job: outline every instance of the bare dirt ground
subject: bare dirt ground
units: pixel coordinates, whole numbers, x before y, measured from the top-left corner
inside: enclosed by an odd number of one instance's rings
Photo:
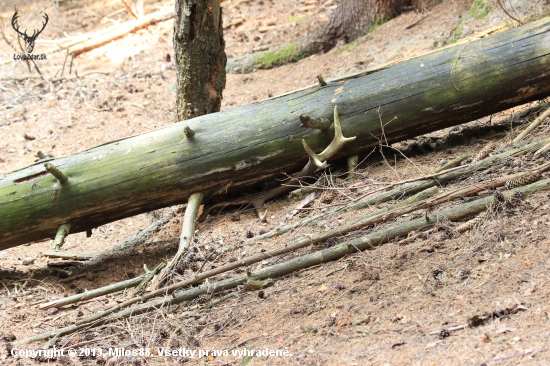
[[[123,294],[108,295],[81,304],[48,311],[36,308],[41,303],[143,274],[144,263],[150,268],[174,254],[182,218],[180,214],[134,253],[79,270],[82,276],[66,283],[59,276],[77,269],[69,267],[60,271],[44,270],[61,261],[40,255],[42,251],[51,249],[49,240],[0,252],[0,359],[3,364],[162,365],[182,364],[221,365],[305,364],[310,365],[475,365],[550,364],[550,195],[546,192],[527,197],[521,204],[490,216],[473,230],[459,235],[454,230],[456,224],[446,223],[443,229],[404,245],[394,241],[366,252],[353,255],[276,280],[272,287],[242,292],[210,309],[206,307],[190,316],[185,306],[139,316],[60,338],[55,346],[75,349],[121,347],[128,349],[168,347],[196,350],[288,350],[291,356],[277,357],[210,356],[201,358],[148,356],[29,359],[7,354],[14,341],[59,328],[118,303]],[[0,176],[35,162],[37,150],[58,157],[72,154],[108,141],[142,133],[174,122],[175,98],[171,88],[175,73],[171,39],[173,22],[168,20],[76,57],[70,71],[64,56],[51,41],[91,31],[131,19],[118,1],[68,1],[5,1],[0,4],[4,40],[0,41]],[[394,155],[371,154],[351,175],[329,175],[331,183],[319,198],[292,219],[284,219],[297,206],[298,198],[284,198],[268,203],[269,223],[260,224],[252,211],[240,211],[240,221],[232,221],[230,211],[198,225],[196,266],[208,269],[357,218],[371,209],[352,211],[249,246],[240,246],[249,231],[254,235],[342,204],[361,195],[357,186],[379,188],[382,184],[419,176],[464,153],[474,154],[491,140],[502,150],[517,132],[496,131],[489,127],[501,121],[529,122],[534,116],[518,116],[535,103],[467,124],[473,131],[423,154],[410,154],[407,159]],[[409,12],[384,24],[352,44],[341,45],[326,54],[309,57],[299,63],[243,75],[228,75],[222,109],[234,108],[315,83],[317,73],[329,79],[429,51],[453,39],[466,38],[503,24],[517,27],[494,0],[483,1],[488,7],[472,11],[472,0],[444,0],[426,12]],[[227,54],[232,57],[280,45],[303,37],[327,20],[337,1],[223,0],[224,24],[234,24],[225,31]],[[62,250],[79,253],[102,252],[149,225],[156,217],[144,214],[99,227],[89,239],[83,234],[70,235]],[[56,82],[24,77],[38,74],[35,68],[12,58],[13,53],[21,53],[10,23],[15,3],[22,14],[19,23],[39,26],[45,10],[51,19],[36,44],[34,53],[47,53],[48,61],[35,61],[44,77],[63,76],[67,78]],[[502,2],[517,19],[538,18],[549,12],[546,0],[507,0]],[[339,240],[314,246],[229,273],[244,273],[324,248]],[[500,175],[534,166],[527,157],[512,158],[497,168]],[[483,172],[440,188],[443,193],[480,180],[495,170]],[[470,323],[474,315],[489,317],[481,324],[439,335],[442,330]],[[210,260],[208,254],[214,248],[236,245],[238,249]],[[145,13],[174,6],[170,3],[148,0]],[[528,137],[533,141],[550,135],[548,121]],[[220,294],[191,301],[187,305],[206,304]],[[379,225],[349,234],[346,239],[384,227]],[[44,344],[18,345],[18,349],[35,349]],[[422,214],[412,213],[396,221],[404,221]],[[446,137],[454,131],[441,131],[433,136]],[[24,264],[25,257],[34,259],[33,264]]]

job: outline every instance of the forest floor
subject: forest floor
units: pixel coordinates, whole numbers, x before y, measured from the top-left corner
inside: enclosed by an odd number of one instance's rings
[[[82,276],[67,283],[56,275],[78,268],[58,267],[64,261],[43,256],[41,252],[52,249],[50,240],[0,251],[0,362],[4,364],[139,365],[287,365],[542,365],[550,363],[550,194],[545,192],[530,196],[512,210],[491,216],[468,233],[456,234],[454,223],[447,223],[444,230],[425,235],[405,245],[398,240],[281,278],[264,290],[241,291],[215,307],[205,307],[189,317],[185,306],[142,315],[59,338],[55,347],[90,349],[167,347],[194,350],[229,350],[229,356],[108,356],[35,360],[8,354],[8,348],[19,340],[64,326],[116,304],[124,295],[108,295],[76,305],[45,311],[38,309],[38,304],[140,275],[175,253],[183,215],[177,215],[152,238],[132,252],[80,270]],[[0,42],[0,176],[34,163],[37,151],[60,158],[109,141],[147,132],[175,122],[175,69],[172,46],[173,20],[161,22],[81,55],[63,68],[65,57],[51,41],[91,31],[131,19],[118,0],[35,1],[0,2],[3,38]],[[416,142],[403,142],[406,158],[397,153],[361,156],[361,164],[348,175],[334,173],[338,165],[326,171],[328,182],[320,197],[293,217],[287,217],[301,199],[284,197],[268,203],[268,223],[260,223],[252,210],[239,211],[240,221],[232,221],[236,211],[222,212],[197,225],[197,266],[207,269],[358,218],[371,209],[352,211],[299,228],[281,236],[259,241],[253,246],[241,245],[246,238],[310,216],[358,198],[367,186],[374,190],[391,182],[422,176],[463,153],[474,155],[492,140],[501,151],[518,132],[493,130],[500,121],[529,122],[536,116],[520,114],[538,103],[534,103],[431,135],[435,138],[457,133],[460,138],[434,147],[410,149]],[[445,0],[422,12],[411,11],[380,25],[355,42],[340,45],[326,54],[310,56],[294,64],[248,74],[228,75],[222,109],[253,103],[315,83],[318,73],[329,79],[434,50],[447,43],[481,34],[502,25],[514,28],[518,24],[502,11],[496,0]],[[284,44],[307,35],[326,21],[337,4],[336,0],[222,0],[224,24],[234,24],[225,30],[227,56],[234,57]],[[127,218],[95,229],[89,239],[84,233],[69,235],[62,250],[78,253],[101,253],[153,223],[159,212]],[[55,82],[22,76],[38,73],[22,61],[14,61],[12,55],[21,52],[10,24],[15,3],[20,11],[22,28],[39,26],[45,10],[50,21],[37,41],[34,54],[46,53],[48,60],[35,62],[46,79],[58,75],[66,78]],[[511,15],[521,19],[537,19],[549,13],[547,0],[502,0]],[[330,241],[229,273],[242,273],[325,248],[334,242]],[[230,350],[288,350],[287,356],[232,357]],[[501,166],[501,174],[531,167],[529,159],[516,156]],[[481,172],[439,188],[443,193],[478,181],[489,172]],[[442,330],[470,323],[474,317],[490,314],[488,321],[439,336]],[[550,135],[548,121],[527,137],[530,142]],[[214,248],[235,245],[238,249],[210,260],[208,254]],[[145,6],[146,13],[173,7],[172,3],[149,1]],[[383,227],[388,223],[350,233],[346,240]],[[186,305],[206,304],[219,294],[193,300]],[[38,344],[16,345],[20,350],[40,348]],[[424,213],[413,213],[396,219],[403,222]]]

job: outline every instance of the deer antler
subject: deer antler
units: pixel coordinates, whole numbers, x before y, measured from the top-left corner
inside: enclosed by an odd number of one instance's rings
[[[17,24],[17,20],[19,16],[18,14],[18,10],[17,9],[12,18],[12,26],[17,33],[25,37],[29,37],[28,36],[26,33],[26,29],[25,32],[25,33],[20,32],[19,29],[19,25]]]
[[[327,166],[327,160],[333,156],[348,142],[352,141],[356,139],[356,137],[347,138],[343,136],[340,123],[339,116],[337,110],[337,105],[334,108],[334,127],[335,133],[334,138],[327,148],[320,153],[321,154],[316,154],[310,149],[305,140],[302,140],[304,148],[309,156],[317,167],[322,169]]]
[[[34,49],[34,44],[38,36],[45,28],[49,20],[48,14],[44,13],[45,22],[43,22],[42,29],[38,30],[34,30],[32,36],[27,35],[27,28],[23,33],[19,31],[19,26],[17,22],[18,17],[19,17],[17,9],[12,18],[12,26],[16,32],[22,36],[25,42],[27,51],[28,53],[32,53],[33,47]]]
[[[33,32],[33,36],[30,38],[36,38],[45,28],[49,20],[47,13],[44,13],[45,22],[43,22],[43,26],[41,30],[39,31],[35,30],[34,32],[38,32],[35,34]]]
[[[18,13],[19,11],[17,9],[12,18],[12,26],[16,32],[25,37],[25,39],[36,39],[39,34],[43,31],[48,23],[49,19],[47,13],[44,13],[45,22],[43,22],[43,26],[41,30],[34,30],[33,34],[34,35],[30,36],[26,33],[27,29],[26,28],[24,33],[19,31],[19,26],[17,22],[17,20],[19,17]]]

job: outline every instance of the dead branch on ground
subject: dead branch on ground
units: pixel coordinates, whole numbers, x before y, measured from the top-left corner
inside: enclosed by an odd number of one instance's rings
[[[59,308],[59,307],[94,298],[126,289],[132,287],[139,285],[143,281],[144,276],[140,276],[131,279],[108,285],[103,287],[88,291],[82,293],[41,304],[39,305],[39,309],[46,310],[52,308]]]
[[[174,9],[166,11],[160,11],[146,15],[138,19],[133,20],[117,25],[106,28],[95,32],[60,40],[56,44],[62,49],[66,49],[68,54],[72,54],[76,57],[80,54],[102,46],[110,42],[123,37],[128,34],[157,23],[174,18]]]
[[[517,143],[521,141],[524,137],[541,124],[546,120],[546,118],[550,117],[550,108],[549,108],[545,110],[529,125],[529,126],[514,139],[512,143]]]

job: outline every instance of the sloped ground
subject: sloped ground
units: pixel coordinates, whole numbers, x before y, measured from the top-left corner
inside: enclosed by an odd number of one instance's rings
[[[260,291],[245,291],[215,307],[188,316],[183,306],[169,313],[156,312],[60,339],[57,347],[176,347],[197,350],[288,349],[292,357],[204,357],[200,360],[187,357],[100,357],[76,360],[63,358],[49,361],[60,364],[141,364],[160,365],[181,363],[218,365],[233,364],[468,365],[549,364],[550,356],[549,250],[550,196],[543,192],[492,216],[470,232],[458,236],[454,224],[443,223],[446,228],[404,246],[397,241],[289,276]],[[174,94],[169,91],[175,75],[171,44],[172,22],[167,20],[74,59],[71,76],[82,76],[55,83],[34,79],[0,80],[0,175],[33,163],[37,150],[56,156],[68,155],[110,140],[148,131],[174,122]],[[502,24],[516,26],[494,1],[485,1],[445,0],[428,12],[403,14],[350,45],[343,45],[326,54],[309,57],[296,64],[245,75],[229,75],[223,103],[223,109],[254,102],[314,83],[318,74],[332,78],[432,50],[446,42],[471,36]],[[4,343],[74,323],[77,319],[114,305],[123,295],[109,295],[77,306],[44,312],[37,309],[36,304],[142,274],[144,264],[151,268],[174,253],[182,217],[178,215],[151,240],[131,254],[85,270],[84,276],[68,283],[53,275],[42,277],[46,265],[59,261],[39,255],[50,247],[49,241],[0,252],[0,269],[11,276],[1,280],[0,325]],[[240,221],[232,221],[230,211],[199,225],[197,268],[214,248],[241,244],[249,230],[253,235],[345,203],[367,189],[428,173],[454,157],[478,151],[490,140],[502,150],[512,135],[488,128],[489,133],[473,132],[461,135],[461,144],[447,143],[426,154],[418,154],[403,160],[399,154],[372,155],[350,176],[331,175],[330,185],[317,200],[293,218],[286,219],[299,200],[285,198],[269,203],[269,224],[259,224],[252,211],[240,211]],[[304,36],[327,19],[336,1],[236,1],[224,1],[224,24],[235,24],[226,30],[227,56],[235,56],[282,44]],[[48,62],[36,61],[41,72],[49,77],[61,72],[65,58],[49,40],[101,28],[129,18],[117,1],[78,1],[55,3],[17,2],[22,14],[20,24],[39,24],[45,10],[51,19],[36,45],[35,53],[47,53]],[[103,251],[150,224],[153,215],[142,215],[99,227],[90,239],[81,234],[70,235],[63,250],[81,253]],[[279,237],[248,246],[207,261],[205,270],[349,221],[366,213],[367,209],[326,219]],[[25,63],[12,61],[13,47],[18,48],[10,24],[13,2],[0,6],[6,41],[1,41],[0,79],[30,74]],[[533,166],[534,162],[522,157],[439,189],[444,192],[475,182],[491,174],[501,175]],[[513,17],[540,17],[547,8],[545,1],[503,1]],[[518,117],[527,106],[473,122],[468,127],[493,125],[500,121],[532,120],[534,116]],[[491,318],[483,324],[451,332],[441,340],[438,333],[493,311]],[[301,255],[384,226],[379,225],[323,244],[298,251]],[[33,364],[32,360],[8,357],[3,346],[0,357],[5,364]],[[296,254],[272,259],[239,271],[244,272],[290,259]],[[149,12],[173,5],[148,1],[145,11]],[[548,137],[548,121],[529,138]],[[206,303],[211,297],[204,296],[189,304]],[[442,131],[433,136],[445,137],[458,131]],[[33,265],[23,265],[23,258],[35,258]],[[414,213],[397,220],[403,221],[424,213]],[[31,273],[38,273],[37,280],[28,280]],[[501,317],[506,309],[515,311]],[[19,349],[35,349],[36,344]]]

